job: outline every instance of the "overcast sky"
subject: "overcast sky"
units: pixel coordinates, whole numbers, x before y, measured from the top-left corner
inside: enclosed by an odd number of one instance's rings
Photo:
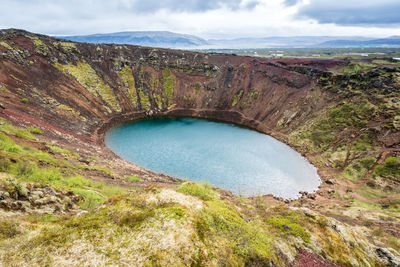
[[[19,28],[38,33],[54,35],[73,35],[127,31],[162,30],[192,34],[205,38],[265,37],[270,36],[329,35],[355,35],[383,37],[393,35],[400,35],[400,0],[0,0],[1,13],[0,20],[0,28]]]

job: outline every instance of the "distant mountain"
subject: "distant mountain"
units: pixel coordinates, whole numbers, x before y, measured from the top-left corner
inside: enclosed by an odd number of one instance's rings
[[[136,45],[157,47],[174,48],[186,48],[202,46],[208,45],[208,42],[205,40],[196,36],[185,34],[181,34],[165,31],[136,31],[132,32],[123,32],[104,34],[99,34],[76,36],[69,36],[57,37],[78,42],[97,43],[124,44],[132,44]]]
[[[357,36],[353,37],[335,36],[305,36],[283,37],[247,38],[225,39],[214,39],[206,40],[193,35],[181,34],[165,31],[135,31],[133,32],[123,32],[103,34],[99,34],[76,36],[68,36],[60,37],[68,40],[80,42],[95,43],[130,44],[145,46],[171,48],[196,49],[235,49],[258,48],[298,48],[321,47],[325,48],[332,47],[400,47],[400,36],[393,36],[386,38],[377,39]]]
[[[322,43],[332,41],[343,39],[345,38],[352,41],[366,41],[372,38],[360,37],[320,36],[295,36],[293,37],[276,37],[254,38],[248,38],[226,39],[217,39],[207,40],[210,45],[220,48],[234,48],[238,49],[243,48],[283,48],[306,47],[312,47],[317,46]]]
[[[375,39],[363,41],[359,40],[332,40],[324,42],[318,45],[320,47],[400,47],[400,36],[390,36],[392,37],[385,38]]]

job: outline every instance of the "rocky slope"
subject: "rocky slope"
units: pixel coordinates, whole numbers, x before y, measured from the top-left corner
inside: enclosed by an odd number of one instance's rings
[[[70,263],[75,264],[104,262],[120,264],[137,261],[142,263],[220,265],[272,265],[325,266],[329,264],[364,266],[396,264],[396,250],[400,249],[399,237],[400,169],[399,153],[400,135],[400,64],[387,60],[264,59],[223,54],[211,54],[121,45],[81,44],[16,30],[3,30],[0,34],[0,96],[2,123],[2,161],[6,162],[2,170],[28,182],[38,182],[66,189],[74,189],[77,194],[99,203],[113,194],[89,182],[68,178],[78,174],[88,179],[126,188],[160,184],[155,190],[143,189],[134,195],[93,210],[83,220],[71,218],[68,222],[58,221],[50,226],[44,222],[34,230],[51,228],[69,238],[76,227],[85,229],[75,243],[51,243],[50,247],[42,246],[38,250],[52,249],[58,257],[51,260],[30,254],[37,241],[53,239],[40,233],[30,238],[33,243],[17,247],[28,253],[18,258],[9,258],[14,249],[4,249],[2,257],[19,264],[34,261],[38,264],[68,264],[67,258],[74,256],[80,243],[92,255]],[[179,201],[186,196],[175,191],[178,181],[174,178],[152,173],[118,158],[103,145],[104,132],[115,124],[152,116],[189,116],[221,120],[246,126],[271,135],[300,151],[317,167],[324,182],[318,192],[293,201],[279,200],[269,196],[241,201],[227,192],[219,191],[218,196],[199,200],[198,190],[181,191],[195,196],[183,204]],[[109,247],[93,251],[94,241],[109,246],[100,233],[108,235],[113,231],[127,231],[134,236],[141,232],[148,243],[135,243],[136,252],[158,240],[148,234],[152,224],[165,230],[166,240],[175,242],[175,251],[163,246],[150,250],[139,258],[124,258],[123,243],[114,248],[120,255],[114,259]],[[21,167],[19,161],[26,161],[25,146],[33,146],[37,151],[53,152],[54,161],[48,159],[40,166],[41,155],[28,158],[36,166],[31,173]],[[140,195],[145,199],[157,198],[168,194],[167,207],[187,208],[184,212],[166,210],[159,200],[150,211],[144,208]],[[103,223],[104,215],[126,206],[127,217],[141,219]],[[60,167],[59,179],[40,179],[32,173]],[[29,140],[6,121],[42,133]],[[176,251],[191,235],[190,260]],[[234,214],[227,213],[225,204],[237,207]],[[94,238],[83,245],[82,238],[90,234]],[[176,230],[178,223],[186,231],[184,235]],[[84,223],[92,218],[96,227]],[[218,254],[216,245],[227,250]],[[261,237],[251,231],[260,231],[266,235]],[[93,208],[87,201],[83,208]],[[16,239],[6,239],[1,246]],[[94,199],[93,192],[102,196]]]

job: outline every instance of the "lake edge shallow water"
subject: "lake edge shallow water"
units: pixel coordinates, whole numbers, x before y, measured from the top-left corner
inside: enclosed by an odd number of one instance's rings
[[[300,197],[299,192],[304,191],[311,193],[317,191],[321,181],[316,168],[306,158],[286,144],[270,136],[248,128],[224,122],[194,118],[180,117],[162,117],[143,119],[125,123],[112,128],[106,132],[104,140],[106,145],[117,155],[130,162],[153,172],[165,174],[185,180],[190,180],[198,182],[209,182],[213,185],[240,195],[253,196],[271,194],[278,197],[292,199]],[[286,157],[281,155],[286,153]]]

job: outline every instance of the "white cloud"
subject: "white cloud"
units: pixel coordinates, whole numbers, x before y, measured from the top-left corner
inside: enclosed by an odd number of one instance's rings
[[[331,21],[318,22],[319,18],[297,16],[298,12],[303,12],[304,5],[300,1],[292,0],[237,0],[233,1],[225,0],[168,0],[164,1],[146,0],[97,0],[70,0],[66,1],[56,0],[0,0],[3,12],[0,18],[0,28],[20,28],[35,32],[56,35],[69,35],[112,32],[134,30],[166,30],[197,35],[206,38],[224,38],[247,37],[304,35],[356,35],[377,36],[400,35],[400,27],[370,26],[339,26]],[[308,0],[309,3],[317,0]],[[338,1],[343,5],[344,1]]]

